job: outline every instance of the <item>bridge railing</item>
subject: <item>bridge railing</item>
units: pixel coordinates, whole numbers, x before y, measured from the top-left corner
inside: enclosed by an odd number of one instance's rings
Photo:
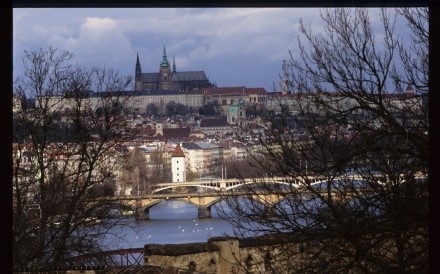
[[[65,262],[69,266],[94,267],[124,266],[143,265],[144,262],[143,257],[144,248],[131,248],[129,249],[124,249],[105,251],[93,254],[82,255],[70,258]]]
[[[235,179],[215,179],[196,181],[185,182],[163,183],[157,184],[152,186],[154,193],[168,189],[179,187],[203,187],[212,189],[218,191],[224,191],[238,186],[256,183],[261,182],[288,183],[286,178],[278,177],[272,178],[257,178]],[[299,184],[296,180],[293,184],[297,185]]]
[[[212,189],[216,191],[226,191],[231,189],[249,184],[252,184],[260,182],[269,182],[279,184],[286,184],[291,185],[295,187],[299,187],[306,181],[312,184],[318,184],[323,182],[328,181],[328,177],[318,176],[307,176],[306,178],[302,177],[295,178],[293,177],[289,178],[283,177],[257,178],[235,179],[215,179],[196,181],[185,182],[165,183],[158,184],[152,186],[153,190],[153,194],[167,189],[171,189],[179,187],[203,187],[208,189]],[[365,180],[366,178],[360,175],[348,175],[346,174],[333,178],[333,180]],[[378,174],[373,177],[383,178],[385,176],[382,174]],[[425,176],[419,176],[415,179],[423,178]],[[401,177],[404,178],[403,174]]]

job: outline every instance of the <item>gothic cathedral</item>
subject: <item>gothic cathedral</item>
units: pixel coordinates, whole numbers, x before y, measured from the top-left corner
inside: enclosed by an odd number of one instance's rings
[[[168,90],[185,92],[207,88],[216,86],[210,82],[204,71],[191,71],[177,72],[174,57],[173,62],[172,71],[168,61],[165,47],[164,46],[162,61],[161,61],[158,73],[142,73],[142,71],[139,59],[139,53],[137,56],[135,71],[135,91],[147,91]]]

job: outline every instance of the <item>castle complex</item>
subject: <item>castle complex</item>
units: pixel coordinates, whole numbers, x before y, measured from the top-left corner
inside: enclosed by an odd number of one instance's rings
[[[177,72],[174,57],[173,62],[172,71],[168,61],[165,46],[163,52],[163,56],[158,73],[142,73],[142,71],[138,54],[137,57],[135,72],[135,91],[158,90],[172,90],[184,92],[203,89],[201,88],[207,88],[214,87],[214,84],[211,84],[204,71],[191,71]]]
[[[135,67],[135,84],[133,90],[125,91],[121,91],[118,93],[121,97],[133,111],[139,114],[143,114],[147,113],[147,108],[150,104],[154,104],[158,109],[160,114],[164,115],[166,105],[173,102],[182,104],[196,111],[200,108],[209,103],[216,104],[223,115],[228,117],[228,123],[238,125],[245,115],[244,110],[244,105],[263,105],[267,104],[268,94],[264,88],[248,88],[244,86],[230,87],[218,87],[210,82],[204,71],[189,71],[177,72],[174,57],[172,69],[168,60],[165,47],[164,46],[162,60],[160,63],[159,72],[155,72],[143,73],[139,59],[139,55],[137,55]],[[56,110],[63,110],[70,107],[71,102],[62,96],[52,96],[48,98],[52,105],[56,106]],[[88,101],[89,106],[96,109],[100,103],[100,93],[89,91],[84,99]],[[123,99],[124,98],[130,98],[130,100]],[[61,103],[56,103],[60,101],[64,101]]]

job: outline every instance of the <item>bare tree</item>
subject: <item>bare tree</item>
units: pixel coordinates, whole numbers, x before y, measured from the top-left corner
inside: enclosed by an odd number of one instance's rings
[[[208,116],[213,115],[219,115],[220,112],[219,109],[218,103],[214,102],[209,102],[199,109],[199,114],[202,115]]]
[[[167,116],[172,117],[176,115],[187,115],[189,112],[189,110],[187,106],[183,104],[174,102],[175,101],[171,101],[167,103],[165,107],[165,111]]]
[[[61,264],[71,256],[92,253],[102,249],[102,238],[118,220],[107,218],[113,204],[101,197],[112,194],[115,182],[115,171],[118,164],[115,160],[119,156],[118,145],[131,136],[125,117],[129,110],[125,109],[127,96],[122,96],[122,92],[128,87],[131,81],[130,77],[120,77],[116,71],[96,68],[88,69],[70,64],[73,54],[50,47],[46,50],[26,51],[23,59],[24,75],[15,82],[14,96],[35,98],[35,107],[18,110],[14,115],[13,210],[13,262],[15,267]]]
[[[160,183],[169,182],[171,179],[171,163],[167,156],[167,152],[162,149],[158,147],[150,152],[150,160],[147,164],[148,168],[147,169],[147,185],[149,186],[154,185]]]
[[[149,103],[146,107],[146,114],[150,116],[158,116],[159,114],[159,109],[157,105],[153,103]]]
[[[131,188],[134,194],[142,194],[150,192],[150,187],[148,179],[149,176],[147,168],[147,164],[145,156],[142,149],[138,145],[135,148],[126,155],[125,155],[123,160],[124,162],[122,168],[121,183],[123,186],[127,186]]]
[[[265,170],[271,179],[245,189],[249,196],[245,200],[232,197],[227,201],[232,213],[224,212],[237,228],[238,236],[275,234],[290,239],[271,250],[273,257],[262,263],[273,273],[368,273],[372,272],[393,273],[428,271],[428,133],[428,120],[425,102],[428,90],[428,8],[391,11],[383,9],[379,11],[382,35],[376,38],[368,9],[322,9],[321,17],[325,24],[324,32],[316,34],[301,20],[299,29],[302,35],[298,45],[299,58],[292,56],[283,65],[282,81],[287,85],[290,94],[279,97],[279,108],[284,109],[268,119],[258,145],[248,152],[255,156],[261,170]],[[395,33],[395,23],[402,19],[407,20],[411,43],[399,40]],[[265,195],[269,199],[264,203],[254,200],[257,195]]]
[[[224,167],[226,171],[226,176],[230,179],[234,178],[239,179],[257,177],[264,177],[267,172],[267,169],[261,169],[260,162],[262,160],[257,157],[247,157],[249,158],[237,159],[230,159],[224,163]],[[216,175],[221,178],[221,170],[219,170]]]

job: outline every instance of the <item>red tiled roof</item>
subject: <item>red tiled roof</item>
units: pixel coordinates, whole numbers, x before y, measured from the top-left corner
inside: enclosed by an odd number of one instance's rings
[[[226,117],[222,117],[220,118],[214,118],[202,119],[200,123],[200,127],[219,127],[228,126],[227,119]]]
[[[268,92],[263,88],[246,88],[245,92],[248,94],[255,94],[264,95]]]
[[[184,128],[164,128],[163,131],[163,137],[167,139],[178,138],[185,138],[189,137],[190,132],[190,128],[188,127]]]
[[[185,157],[185,156],[181,148],[179,142],[176,147],[172,153],[172,157]]]
[[[303,92],[305,93],[298,92],[283,94],[280,92],[268,92],[267,95],[272,98],[281,97],[297,98],[308,97],[326,96],[330,97],[330,96],[334,97],[343,96],[349,96],[339,92]],[[375,94],[376,96],[380,96],[383,98],[406,98],[415,97],[412,93],[407,91],[413,91],[412,86],[410,86],[406,89],[410,88],[410,90],[406,90],[407,92],[406,93],[398,92],[392,93]]]

